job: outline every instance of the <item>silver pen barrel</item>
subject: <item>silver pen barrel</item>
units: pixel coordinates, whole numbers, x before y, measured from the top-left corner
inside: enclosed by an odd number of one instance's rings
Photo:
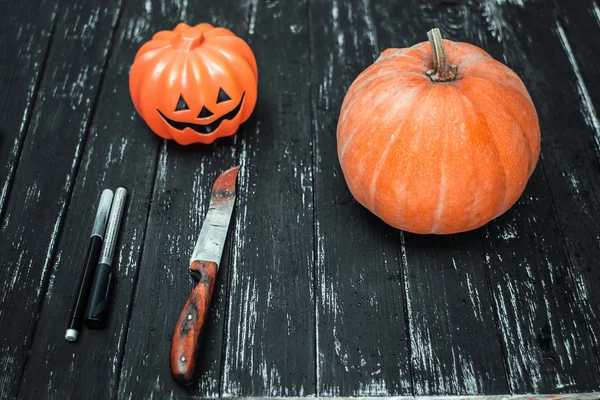
[[[107,227],[104,243],[100,257],[100,263],[105,264],[112,265],[113,258],[121,220],[125,205],[127,194],[127,189],[121,187],[116,190],[114,197]]]
[[[109,189],[105,189],[102,193],[101,197],[94,222],[91,236],[97,236],[103,239],[107,222],[111,208],[113,197],[113,192]]]

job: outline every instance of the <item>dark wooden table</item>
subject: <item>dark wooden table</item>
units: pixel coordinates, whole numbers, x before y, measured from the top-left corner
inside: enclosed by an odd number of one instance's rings
[[[0,398],[142,399],[191,396],[354,396],[587,392],[600,391],[600,267],[600,152],[600,6],[593,0],[468,0],[459,5],[433,4],[421,0],[327,1],[187,0],[39,1],[3,0],[0,9]],[[538,111],[542,130],[542,156],[522,198],[508,213],[478,230],[452,236],[421,236],[393,230],[356,203],[347,189],[337,160],[335,130],[343,95],[354,78],[387,47],[404,47],[426,40],[426,31],[436,25],[448,39],[472,42],[515,69],[528,87]],[[128,90],[128,72],[138,47],[159,29],[170,29],[181,20],[191,23],[206,21],[229,28],[249,42],[259,63],[259,101],[253,116],[235,136],[207,146],[182,147],[154,136],[133,109]],[[173,329],[180,309],[194,285],[187,272],[188,260],[206,210],[210,187],[220,171],[243,163],[236,211],[200,356],[198,383],[185,391],[172,382],[168,362]],[[83,331],[76,344],[64,341],[66,322],[80,272],[98,197],[103,187],[127,186],[130,196],[116,254],[113,308],[106,331]]]

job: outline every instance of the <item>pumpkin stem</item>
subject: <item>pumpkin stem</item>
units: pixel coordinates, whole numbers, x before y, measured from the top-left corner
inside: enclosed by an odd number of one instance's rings
[[[433,82],[443,82],[452,81],[456,80],[458,67],[454,64],[450,64],[448,58],[440,30],[438,28],[434,28],[427,33],[432,52],[433,62],[433,69],[428,71],[427,74]]]

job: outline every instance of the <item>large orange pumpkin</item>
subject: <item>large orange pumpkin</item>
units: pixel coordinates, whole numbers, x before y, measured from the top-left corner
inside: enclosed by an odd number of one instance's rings
[[[435,29],[428,33],[429,40],[409,48],[387,50],[353,82],[344,99],[338,123],[337,135],[339,160],[349,189],[357,201],[392,226],[415,233],[449,234],[478,228],[508,210],[521,195],[536,165],[540,150],[540,130],[536,111],[524,84],[513,71],[479,48],[470,44],[442,40],[439,30]]]
[[[143,45],[137,54],[130,73],[130,93],[137,111],[155,133],[164,138],[171,139],[185,145],[196,142],[209,143],[220,137],[233,135],[242,123],[249,118],[256,104],[258,72],[255,58],[249,46],[229,30],[202,23],[192,27],[180,22],[173,31],[166,30],[156,33],[151,40]]]

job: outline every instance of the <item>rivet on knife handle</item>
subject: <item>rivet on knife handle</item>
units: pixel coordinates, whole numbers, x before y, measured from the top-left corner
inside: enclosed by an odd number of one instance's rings
[[[185,384],[191,383],[195,369],[197,350],[202,329],[209,309],[217,271],[217,264],[213,262],[199,261],[194,261],[190,267],[190,270],[196,272],[199,278],[199,282],[190,295],[180,314],[175,330],[172,343],[171,360],[171,369],[173,377],[176,381]]]

